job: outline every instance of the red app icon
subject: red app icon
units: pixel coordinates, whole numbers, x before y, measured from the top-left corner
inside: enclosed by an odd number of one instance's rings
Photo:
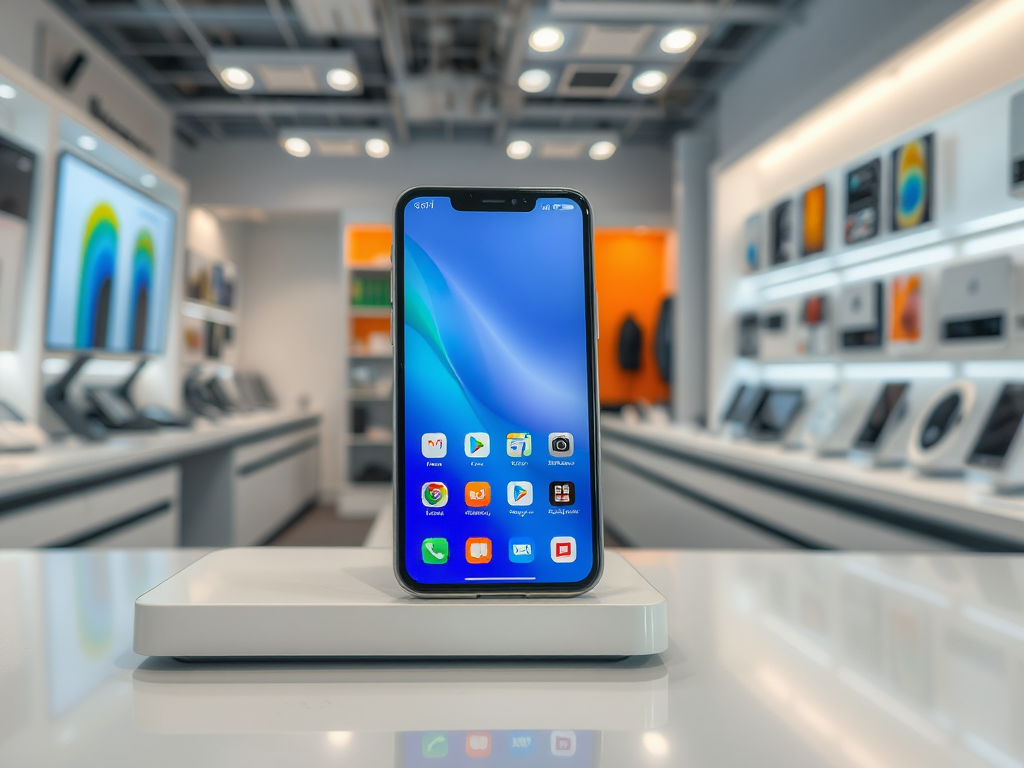
[[[484,507],[489,505],[491,501],[491,490],[488,482],[468,482],[465,487],[465,502],[468,507]]]
[[[466,737],[466,755],[472,757],[479,758],[488,757],[491,752],[491,747],[492,741],[490,733],[486,732],[469,732]]]

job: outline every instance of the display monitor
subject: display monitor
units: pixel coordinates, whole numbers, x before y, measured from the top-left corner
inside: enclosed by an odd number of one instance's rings
[[[910,384],[903,383],[889,383],[884,386],[869,415],[856,441],[856,447],[862,450],[871,450],[875,448],[886,426],[899,420],[903,416],[904,410],[903,398]]]
[[[1024,417],[1024,383],[1011,383],[1004,387],[973,450],[968,462],[972,465],[997,468],[1001,466]]]
[[[773,389],[766,392],[763,396],[759,405],[751,418],[748,433],[751,438],[762,440],[774,440],[780,438],[789,428],[803,407],[804,401],[803,391],[798,389]]]
[[[58,350],[102,350],[124,353],[137,352],[160,353],[164,350],[169,316],[172,268],[175,243],[176,215],[171,209],[68,152],[59,157],[45,346]]]

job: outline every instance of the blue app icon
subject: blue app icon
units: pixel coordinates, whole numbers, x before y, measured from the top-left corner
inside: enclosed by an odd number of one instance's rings
[[[512,538],[509,542],[509,558],[512,563],[528,563],[534,561],[534,554],[535,550],[534,541],[529,538],[521,537],[523,538]]]
[[[515,756],[527,756],[534,754],[535,744],[535,739],[532,733],[528,732],[511,732],[509,735],[509,754]]]

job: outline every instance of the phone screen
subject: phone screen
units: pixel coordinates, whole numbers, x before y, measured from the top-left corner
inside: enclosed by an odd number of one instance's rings
[[[401,246],[396,245],[396,350],[398,539],[405,575],[420,585],[455,585],[493,591],[586,582],[599,561],[597,526],[596,431],[591,262],[588,221],[578,198],[544,196],[523,205],[530,210],[458,210],[447,196],[408,197],[399,206]]]
[[[406,732],[399,735],[397,765],[401,768],[441,765],[450,766],[488,766],[499,767],[524,766],[574,768],[590,768],[599,762],[600,732],[563,730],[559,731],[482,731],[467,731]]]

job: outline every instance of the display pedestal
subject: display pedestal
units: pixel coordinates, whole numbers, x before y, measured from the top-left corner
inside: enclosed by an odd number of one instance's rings
[[[419,599],[408,595],[394,579],[391,550],[359,548],[239,548],[213,552],[136,600],[134,648],[139,655],[190,658],[314,657],[411,658],[590,657],[616,658],[660,653],[668,647],[666,600],[620,555],[608,551],[602,580],[594,590],[578,598],[529,598]]]

